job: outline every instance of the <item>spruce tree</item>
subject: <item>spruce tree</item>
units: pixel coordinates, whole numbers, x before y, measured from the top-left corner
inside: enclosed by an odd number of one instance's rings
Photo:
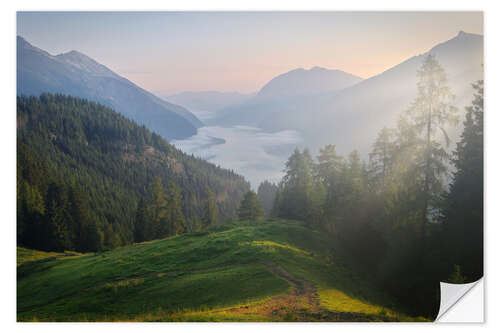
[[[282,190],[279,210],[282,217],[302,220],[306,220],[309,214],[311,194],[314,186],[313,181],[314,164],[311,155],[307,149],[301,152],[297,147],[286,162],[285,175],[282,181]]]
[[[263,211],[261,202],[254,191],[248,191],[245,195],[242,201],[238,210],[238,216],[239,220],[248,220],[252,221],[259,220],[263,217]]]
[[[445,72],[433,55],[429,54],[417,73],[419,80],[417,86],[419,92],[406,113],[413,129],[419,138],[420,150],[416,164],[422,166],[415,170],[420,173],[416,176],[421,180],[421,214],[421,236],[424,240],[426,236],[426,229],[428,222],[429,208],[433,200],[443,192],[441,175],[445,174],[448,155],[437,139],[439,131],[443,136],[448,146],[449,140],[446,130],[446,126],[456,125],[458,121],[457,110],[452,104],[454,98],[447,84],[447,77]]]
[[[466,117],[463,132],[454,153],[453,163],[456,169],[453,175],[453,180],[450,186],[450,190],[446,198],[446,207],[444,215],[444,235],[450,260],[450,269],[459,264],[465,274],[472,282],[478,279],[483,275],[483,194],[483,184],[484,178],[483,171],[484,165],[483,158],[484,154],[483,141],[483,80],[472,84],[476,92],[471,106],[466,109]]]
[[[369,180],[371,185],[375,186],[375,190],[383,189],[386,185],[388,179],[391,175],[392,168],[395,161],[396,145],[394,138],[394,130],[384,127],[379,133],[375,142],[369,155]]]

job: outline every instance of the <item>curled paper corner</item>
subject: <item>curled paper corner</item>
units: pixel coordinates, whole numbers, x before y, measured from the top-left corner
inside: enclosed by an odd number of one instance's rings
[[[440,307],[439,312],[434,322],[446,323],[459,322],[469,322],[482,323],[484,320],[483,310],[484,294],[484,285],[483,278],[482,278],[474,282],[465,284],[453,284],[442,282],[440,282],[440,290],[441,294],[440,301]]]

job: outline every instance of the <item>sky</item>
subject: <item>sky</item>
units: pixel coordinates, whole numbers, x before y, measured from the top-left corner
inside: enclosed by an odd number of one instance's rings
[[[461,30],[471,33],[483,34],[483,16],[481,12],[17,12],[17,33],[32,44],[53,54],[77,50],[87,55],[147,90],[163,96],[184,91],[237,91],[245,93],[257,91],[273,77],[299,67],[308,69],[315,66],[342,70],[364,78],[378,74],[411,57],[425,52],[438,43],[451,39]]]

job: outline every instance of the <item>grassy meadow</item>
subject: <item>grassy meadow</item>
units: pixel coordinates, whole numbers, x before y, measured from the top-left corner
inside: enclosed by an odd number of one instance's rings
[[[410,318],[396,311],[397,305],[356,276],[341,263],[341,258],[324,255],[332,252],[326,237],[303,226],[300,222],[286,220],[237,222],[211,229],[207,232],[191,233],[159,240],[135,244],[100,253],[78,254],[47,253],[18,248],[17,307],[17,321],[403,321],[426,320],[425,318]]]

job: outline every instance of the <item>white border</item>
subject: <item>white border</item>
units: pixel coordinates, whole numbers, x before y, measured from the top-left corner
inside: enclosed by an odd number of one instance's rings
[[[167,330],[184,331],[194,331],[255,332],[255,330],[286,330],[290,332],[300,332],[310,328],[325,331],[337,330],[356,331],[360,329],[368,329],[375,332],[391,330],[419,331],[423,328],[433,330],[468,331],[483,328],[499,328],[498,311],[498,283],[488,283],[488,281],[500,281],[498,265],[493,265],[494,254],[498,253],[498,243],[500,218],[497,210],[493,210],[498,200],[499,171],[500,167],[498,156],[500,106],[498,100],[500,85],[498,81],[500,56],[498,42],[500,16],[495,1],[467,0],[440,1],[432,0],[421,0],[414,2],[391,0],[364,1],[356,0],[338,2],[310,0],[306,1],[289,0],[285,1],[257,0],[241,2],[227,0],[141,1],[122,0],[105,2],[95,0],[79,1],[47,0],[41,1],[27,0],[7,3],[3,1],[0,13],[1,57],[1,80],[0,94],[1,110],[0,133],[2,158],[1,167],[1,184],[2,258],[3,267],[1,277],[2,299],[0,312],[2,328],[6,331],[33,330],[40,332],[67,332],[69,328],[74,332],[85,332],[91,329],[125,332],[133,330],[163,331]],[[15,46],[16,10],[364,10],[402,10],[411,11],[422,10],[431,11],[436,10],[485,11],[485,73],[486,117],[485,121],[486,139],[486,179],[485,186],[486,200],[485,207],[486,219],[485,230],[486,272],[486,324],[477,326],[452,324],[446,325],[422,324],[373,324],[206,324],[105,324],[16,324],[15,253],[15,133]]]

